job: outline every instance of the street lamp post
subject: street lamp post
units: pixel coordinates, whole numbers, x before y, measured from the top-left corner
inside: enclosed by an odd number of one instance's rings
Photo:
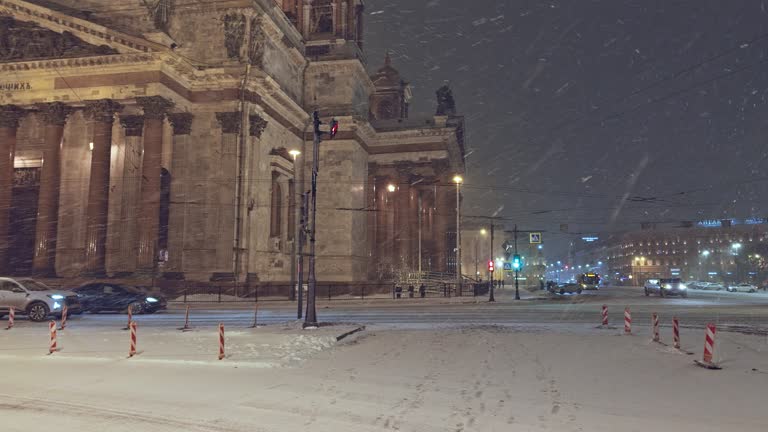
[[[303,327],[317,327],[316,306],[316,236],[317,228],[316,224],[317,202],[317,179],[319,167],[320,123],[319,115],[316,110],[313,114],[314,127],[313,156],[310,203],[311,209],[309,227],[310,225],[310,248],[307,305]]]
[[[495,302],[494,291],[494,282],[493,271],[489,269],[489,280],[490,284],[489,295],[489,302]],[[490,259],[492,260],[494,259],[493,254],[494,229],[493,220],[491,222],[490,233]]]
[[[457,247],[456,260],[456,271],[458,294],[461,295],[462,291],[461,266],[461,240],[460,217],[460,187],[463,180],[462,176],[457,175],[452,179],[456,184],[456,243]]]

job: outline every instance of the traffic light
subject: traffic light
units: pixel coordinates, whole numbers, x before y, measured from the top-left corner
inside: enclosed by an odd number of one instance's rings
[[[339,125],[338,121],[336,119],[332,119],[330,126],[329,134],[329,138],[332,139],[335,137],[338,131]]]
[[[489,260],[488,263],[488,270],[489,272],[493,272],[494,270],[494,264],[493,260]]]
[[[521,269],[523,265],[520,255],[516,254],[513,256],[512,265],[513,269],[517,271]]]
[[[314,130],[315,135],[319,137],[325,134],[329,135],[329,139],[333,139],[336,135],[338,133],[339,125],[338,121],[336,119],[332,119],[329,126],[327,131],[323,130],[325,128],[321,128],[321,125],[323,125],[322,121],[320,120],[318,112],[315,111],[313,114],[313,118]]]

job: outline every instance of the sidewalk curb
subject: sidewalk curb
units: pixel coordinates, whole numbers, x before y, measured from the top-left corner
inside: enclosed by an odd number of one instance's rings
[[[365,326],[361,326],[342,334],[336,337],[336,341],[338,342],[358,332],[364,331],[366,328]]]

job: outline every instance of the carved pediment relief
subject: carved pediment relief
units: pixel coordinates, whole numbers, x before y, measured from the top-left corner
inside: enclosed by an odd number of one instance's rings
[[[107,45],[96,46],[85,42],[73,34],[67,31],[60,33],[41,27],[33,23],[16,20],[7,16],[0,16],[0,62],[8,62],[32,60],[80,57],[115,54],[119,52]]]

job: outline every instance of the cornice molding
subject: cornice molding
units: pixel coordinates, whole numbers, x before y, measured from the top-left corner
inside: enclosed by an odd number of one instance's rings
[[[123,33],[86,20],[75,17],[32,3],[20,0],[0,0],[0,11],[4,11],[13,17],[25,21],[31,21],[39,24],[44,27],[58,32],[69,31],[89,43],[102,44],[113,46],[117,45],[127,51],[148,52],[154,52],[169,51],[163,45]]]

